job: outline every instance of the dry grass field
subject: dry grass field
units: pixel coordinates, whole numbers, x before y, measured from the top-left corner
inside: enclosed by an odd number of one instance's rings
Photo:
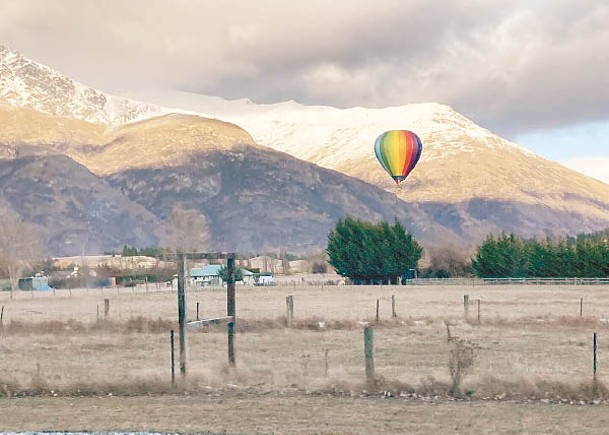
[[[400,432],[393,423],[403,408],[421,422],[419,433],[434,427],[459,432],[476,426],[477,416],[498,415],[493,428],[505,420],[515,433],[523,432],[508,422],[541,422],[572,415],[574,424],[593,432],[593,424],[606,409],[609,351],[609,286],[328,286],[276,287],[237,287],[236,369],[228,367],[226,351],[226,331],[220,327],[188,332],[189,374],[172,388],[170,380],[169,330],[177,325],[177,295],[169,289],[87,289],[41,293],[0,293],[0,305],[4,306],[0,345],[0,416],[0,429],[58,429],[57,414],[50,411],[47,417],[14,420],[29,406],[62,407],[65,411],[91,403],[99,404],[101,415],[121,401],[149,409],[177,403],[185,409],[209,408],[231,420],[229,402],[248,416],[251,426],[222,424],[222,420],[198,419],[214,430],[238,433],[363,433],[377,421],[386,423],[385,432]],[[194,320],[198,301],[201,317],[220,317],[226,313],[225,291],[221,289],[188,290],[187,316]],[[143,429],[193,431],[188,419],[148,420],[156,422],[146,427],[138,416],[111,427],[92,417],[68,429]],[[455,342],[461,343],[474,354],[457,392],[451,392],[450,360],[455,358]],[[365,384],[363,333],[363,324],[374,327],[375,368],[378,381],[374,387]],[[330,426],[302,426],[303,407],[323,408]],[[598,332],[598,383],[592,384],[592,332]],[[294,295],[295,318],[290,327],[286,327],[286,295]],[[372,419],[364,425],[352,426],[354,415]],[[470,295],[469,317],[464,316],[463,295]],[[452,419],[433,418],[424,425],[424,415],[453,415]],[[104,318],[104,298],[111,300],[108,319]],[[294,423],[284,427],[275,409]],[[392,318],[391,296],[395,294],[397,318]],[[380,321],[375,320],[376,299],[380,300]],[[343,418],[344,431],[331,426]],[[477,299],[481,299],[480,323],[477,314]],[[561,433],[546,424],[547,433]],[[448,341],[447,324],[454,340]],[[500,433],[491,429],[475,433]],[[259,408],[246,410],[246,403]],[[580,318],[580,298],[584,299]],[[460,396],[455,403],[450,394]]]

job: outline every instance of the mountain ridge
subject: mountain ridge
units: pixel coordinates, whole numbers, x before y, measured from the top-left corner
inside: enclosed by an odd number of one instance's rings
[[[0,157],[10,159],[29,154],[63,153],[118,186],[123,182],[138,180],[125,193],[145,204],[145,181],[138,174],[149,173],[161,182],[154,170],[171,179],[171,189],[176,195],[185,188],[189,196],[222,187],[213,184],[231,177],[218,175],[232,167],[237,178],[248,171],[270,191],[279,192],[260,171],[240,165],[244,153],[234,153],[234,149],[245,146],[253,153],[266,156],[252,161],[274,174],[274,168],[267,165],[268,161],[293,165],[291,158],[301,159],[300,171],[319,172],[318,167],[340,173],[385,190],[386,207],[406,205],[447,239],[461,243],[476,243],[487,233],[509,229],[527,236],[576,234],[609,227],[609,185],[582,175],[538,156],[492,133],[445,105],[430,103],[381,109],[340,109],[324,106],[304,106],[294,101],[261,106],[248,100],[231,101],[185,93],[167,93],[150,105],[123,99],[114,112],[101,103],[117,99],[94,89],[92,104],[82,99],[82,88],[70,79],[4,49],[0,67],[12,71],[12,81],[0,81]],[[418,166],[401,188],[397,188],[375,160],[372,144],[377,135],[386,130],[405,128],[415,131],[423,140],[423,154]],[[190,171],[194,169],[215,171],[204,186],[191,176],[176,179],[171,172]],[[5,97],[17,87],[25,98]],[[277,183],[289,183],[290,179],[278,175]],[[215,163],[204,166],[208,154]],[[306,173],[297,182],[306,185]],[[392,217],[385,212],[368,215]],[[359,202],[353,190],[351,201]],[[174,103],[180,108],[176,110],[168,109]],[[222,221],[219,210],[214,220]],[[302,198],[314,199],[301,191]],[[153,196],[155,186],[148,186]],[[43,86],[51,82],[50,91]],[[198,190],[189,190],[196,183]]]
[[[42,121],[36,122],[33,110],[11,108],[9,112],[24,111],[28,122],[42,127],[44,135],[40,140],[40,132],[32,131],[30,142],[3,143],[0,128],[0,145],[9,146],[16,157],[0,160],[0,167],[7,175],[0,178],[0,197],[27,221],[38,226],[47,242],[47,249],[55,254],[76,255],[94,248],[104,251],[120,249],[126,243],[135,245],[167,243],[172,210],[176,207],[196,212],[208,222],[215,249],[258,252],[263,249],[285,248],[295,252],[306,252],[323,248],[328,232],[338,218],[347,215],[373,220],[398,218],[422,240],[435,245],[442,240],[463,241],[453,231],[435,223],[415,204],[406,204],[383,190],[357,179],[255,144],[248,133],[233,124],[192,115],[169,115],[100,130],[100,126],[80,121],[68,123],[72,127],[82,127],[84,142],[54,143],[51,139],[64,133],[61,118],[38,113]],[[92,145],[89,134],[104,140]],[[72,131],[74,138],[80,133]],[[126,236],[132,230],[133,237]]]
[[[160,107],[120,97],[111,96],[73,80],[44,65],[28,59],[20,53],[0,44],[0,103],[21,107],[26,106],[43,113],[62,116],[70,116],[78,119],[95,123],[110,124],[121,124],[160,115],[165,113]]]
[[[258,143],[363,180],[396,194],[405,201],[431,205],[435,211],[437,204],[443,204],[466,221],[480,221],[480,215],[468,216],[469,202],[498,204],[499,209],[488,208],[488,220],[501,221],[493,214],[504,216],[502,209],[510,202],[514,204],[514,212],[520,216],[523,209],[538,210],[531,219],[545,214],[540,211],[544,207],[564,217],[569,224],[561,225],[559,221],[549,220],[525,233],[530,236],[547,233],[561,235],[597,230],[609,226],[609,185],[541,157],[480,127],[448,106],[435,103],[428,103],[382,109],[349,108],[343,109],[320,106],[306,106],[293,102],[259,105],[245,100],[231,101],[183,93],[167,93],[158,100],[169,106],[176,105],[192,111],[211,112],[246,129]],[[423,140],[423,153],[418,165],[401,187],[397,187],[377,162],[372,145],[378,134],[386,130],[404,128],[414,130]],[[502,226],[494,224],[487,227],[493,231],[502,230]],[[515,227],[506,221],[506,229]],[[481,238],[472,233],[472,241]],[[570,215],[579,216],[576,221]]]

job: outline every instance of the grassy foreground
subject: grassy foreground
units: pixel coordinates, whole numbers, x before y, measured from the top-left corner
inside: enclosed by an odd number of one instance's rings
[[[363,434],[379,433],[390,434],[406,433],[429,434],[469,433],[482,434],[519,434],[523,433],[546,434],[604,434],[609,424],[609,408],[605,406],[582,406],[531,404],[508,402],[451,402],[429,403],[377,398],[330,398],[322,396],[276,396],[254,397],[228,394],[220,396],[105,397],[97,398],[38,398],[0,399],[0,427],[7,431],[61,430],[66,431],[132,431],[201,432],[239,434],[267,433],[280,434]]]
[[[287,287],[237,289],[237,368],[227,367],[226,334],[221,328],[189,333],[189,375],[172,388],[169,369],[169,329],[176,327],[176,293],[169,291],[148,291],[144,289],[76,290],[69,292],[0,294],[4,310],[0,336],[0,430],[111,430],[202,431],[238,433],[516,433],[605,433],[609,398],[609,370],[604,369],[609,356],[609,288],[565,286],[344,287]],[[202,318],[225,315],[225,293],[220,289],[188,292],[188,317],[194,320],[198,301]],[[362,325],[373,325],[377,384],[373,387],[365,384]],[[454,337],[471,346],[474,359],[463,367],[458,391],[454,392]],[[596,383],[592,382],[592,332],[598,332],[598,367]],[[285,296],[294,295],[295,320],[286,327]],[[465,316],[462,295],[469,294],[471,308]],[[111,300],[108,318],[103,315],[104,299]],[[391,296],[396,300],[396,319],[391,314]],[[376,300],[380,305],[379,322],[375,318]],[[452,394],[466,398],[453,402]],[[382,399],[383,391],[393,397]],[[478,321],[477,300],[481,307]]]

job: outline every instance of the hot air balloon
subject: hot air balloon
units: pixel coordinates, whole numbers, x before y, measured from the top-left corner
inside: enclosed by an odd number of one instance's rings
[[[384,169],[385,169],[398,185],[409,175],[416,165],[421,155],[422,149],[422,144],[420,138],[413,132],[406,130],[392,130],[381,134],[375,141],[375,154]]]

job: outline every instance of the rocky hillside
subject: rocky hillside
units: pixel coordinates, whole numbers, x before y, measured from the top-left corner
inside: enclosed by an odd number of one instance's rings
[[[108,250],[119,249],[125,244],[133,246],[156,246],[164,231],[161,220],[140,205],[131,201],[102,178],[94,175],[86,168],[66,156],[57,155],[31,156],[8,160],[0,160],[0,203],[11,208],[27,222],[34,225],[43,240],[48,255],[79,255],[104,252]]]
[[[304,252],[325,247],[327,234],[338,218],[350,215],[369,220],[392,220],[396,217],[424,243],[438,244],[442,241],[458,242],[458,238],[451,231],[436,224],[416,205],[410,205],[400,201],[393,195],[359,180],[299,160],[282,153],[243,145],[227,149],[215,149],[191,155],[191,160],[179,166],[167,167],[135,168],[108,175],[109,182],[160,218],[166,219],[171,208],[178,204],[185,208],[193,208],[204,214],[211,226],[217,249],[245,251],[285,248],[292,252]]]
[[[409,205],[387,192],[361,181],[255,144],[249,134],[235,125],[196,116],[170,115],[112,128],[37,113],[29,109],[6,110],[15,120],[26,120],[31,127],[21,141],[5,131],[0,132],[0,144],[16,157],[2,161],[0,187],[8,203],[27,221],[36,224],[46,240],[48,252],[57,255],[74,255],[119,249],[125,244],[141,247],[163,243],[169,215],[174,206],[196,210],[206,217],[212,234],[214,249],[256,251],[274,248],[285,248],[297,252],[323,248],[327,234],[337,219],[348,214],[370,220],[398,218],[422,240],[428,243],[461,240],[452,231],[434,223],[417,205]],[[70,140],[63,141],[64,125],[70,125]]]
[[[473,241],[490,231],[514,231],[531,236],[543,234],[572,234],[609,227],[609,185],[542,158],[486,130],[447,106],[431,103],[381,109],[340,109],[316,106],[305,106],[292,102],[264,105],[258,105],[246,100],[231,101],[179,93],[164,95],[158,100],[166,104],[215,115],[244,127],[258,143],[294,156],[366,181],[391,192],[410,203],[418,203],[439,221]],[[382,132],[391,129],[411,129],[421,137],[423,144],[422,158],[410,177],[398,188],[377,162],[373,150],[374,139]]]

